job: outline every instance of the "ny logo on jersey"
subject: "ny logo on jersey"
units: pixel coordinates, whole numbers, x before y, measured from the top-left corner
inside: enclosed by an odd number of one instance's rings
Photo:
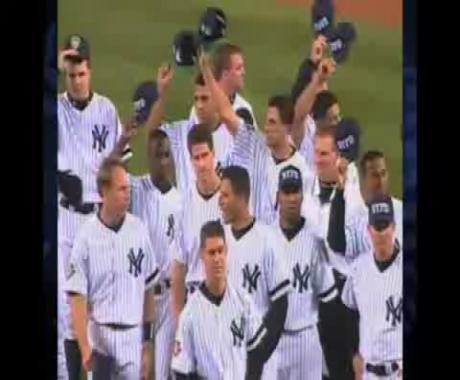
[[[233,345],[239,347],[241,347],[242,342],[244,338],[245,324],[245,319],[242,317],[240,317],[240,324],[238,325],[235,319],[232,320],[230,328],[231,331],[233,336]]]
[[[299,263],[298,263],[294,266],[293,271],[294,278],[293,283],[293,287],[296,288],[298,287],[299,294],[303,292],[303,290],[307,291],[308,289],[308,282],[310,275],[310,269],[308,265],[305,265],[304,270],[302,271]]]
[[[396,306],[394,301],[398,296],[393,297],[393,295],[386,300],[386,319],[387,323],[391,318],[391,324],[394,328],[395,327],[397,323],[401,323],[402,313],[402,297],[399,297],[399,300]]]
[[[175,224],[175,222],[173,214],[170,214],[168,217],[168,225],[167,232],[166,234],[169,239],[169,243],[171,243],[174,238]]]
[[[98,149],[99,154],[100,153],[106,148],[106,142],[109,132],[106,126],[102,125],[100,129],[98,125],[95,125],[92,131],[93,141],[93,149]]]
[[[254,267],[253,271],[251,272],[249,264],[246,264],[244,268],[242,269],[243,275],[243,287],[245,288],[247,287],[248,292],[252,294],[252,291],[257,291],[257,283],[258,279],[261,274],[261,272],[257,263]]]
[[[129,273],[135,276],[136,278],[140,273],[141,275],[142,267],[142,262],[145,255],[144,256],[143,250],[139,248],[137,256],[136,254],[135,256],[134,249],[130,249],[128,256],[129,262]]]

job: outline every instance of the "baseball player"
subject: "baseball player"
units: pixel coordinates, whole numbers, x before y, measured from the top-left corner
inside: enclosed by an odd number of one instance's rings
[[[183,211],[179,220],[177,240],[177,250],[172,265],[172,298],[174,314],[177,319],[184,305],[186,293],[191,294],[195,291],[198,285],[204,278],[202,267],[199,257],[199,235],[201,226],[209,220],[217,220],[220,216],[220,211],[218,205],[218,197],[221,181],[215,169],[215,158],[212,135],[205,126],[198,124],[189,131],[187,146],[196,180],[183,194]]]
[[[277,350],[279,357],[278,380],[313,379],[322,380],[322,351],[317,328],[318,316],[318,305],[320,301],[324,303],[332,301],[338,295],[332,270],[323,256],[321,245],[311,226],[307,226],[305,218],[301,216],[301,207],[303,199],[302,178],[299,169],[294,166],[287,166],[280,173],[278,198],[280,207],[279,212],[280,218],[276,225],[278,234],[284,245],[282,253],[285,262],[290,270],[293,291],[289,293],[289,305],[284,329]]]
[[[245,123],[233,110],[229,101],[218,85],[211,71],[208,59],[203,53],[200,60],[201,68],[207,84],[218,106],[220,116],[235,139],[230,161],[234,164],[247,168],[252,179],[251,186],[252,197],[251,202],[254,214],[257,218],[267,223],[271,223],[275,219],[277,206],[276,201],[277,183],[280,169],[288,165],[295,165],[302,171],[305,189],[309,188],[313,180],[313,174],[306,165],[305,161],[290,142],[288,131],[293,120],[294,113],[293,106],[289,98],[285,96],[274,96],[269,100],[266,114],[265,129],[265,138],[249,124]]]
[[[213,61],[214,75],[219,86],[227,96],[231,103],[234,111],[249,124],[257,128],[257,124],[252,107],[248,101],[242,97],[239,93],[244,87],[244,79],[245,75],[244,58],[242,50],[239,46],[227,42],[223,42],[216,47],[212,55]],[[195,124],[198,120],[196,111],[196,107],[191,108],[190,118]],[[231,141],[232,139],[231,134],[226,137]]]
[[[157,77],[158,95],[158,99],[153,105],[148,119],[147,124],[150,129],[158,129],[160,128],[166,132],[170,140],[177,172],[176,173],[178,188],[182,194],[186,189],[193,185],[196,178],[192,166],[188,152],[187,139],[188,134],[192,127],[197,124],[192,119],[178,121],[171,123],[163,123],[162,120],[166,103],[166,99],[170,83],[173,77],[173,70],[164,64],[159,68]],[[200,124],[206,125],[212,134],[213,145],[216,159],[216,170],[228,164],[229,154],[233,145],[233,141],[226,128],[221,125],[211,94],[204,81],[202,76],[198,75],[195,80],[194,99],[194,104],[197,111],[197,116]]]
[[[142,222],[127,211],[129,204],[129,185],[128,176],[121,160],[111,156],[102,162],[97,178],[97,186],[103,203],[98,214],[90,217],[83,225],[77,235],[66,274],[67,280],[65,289],[70,296],[72,320],[81,353],[82,363],[86,371],[92,371],[93,379],[128,379],[133,380],[150,378],[153,352],[154,324],[154,301],[153,286],[158,282],[159,272],[147,229]]]
[[[379,194],[390,195],[389,188],[389,175],[385,159],[384,153],[377,150],[372,150],[364,153],[360,161],[361,187],[364,202],[367,204],[375,197]],[[352,251],[351,255],[358,256],[360,253],[367,252],[371,249],[372,243],[370,236],[367,232],[368,224],[368,212],[367,208],[364,204],[357,211],[351,222],[355,227],[351,230],[353,243],[349,245]],[[402,250],[403,244],[403,206],[402,201],[392,196],[393,209],[395,216],[396,238]]]
[[[274,352],[284,326],[288,304],[288,293],[291,289],[288,271],[284,264],[281,240],[275,236],[275,229],[256,220],[249,212],[250,182],[247,170],[238,166],[229,166],[223,170],[219,201],[223,219],[226,225],[225,230],[229,252],[228,265],[229,281],[235,286],[245,291],[253,300],[258,310],[263,316],[268,332],[273,338],[273,344],[271,348]],[[263,379],[276,379],[277,375],[278,361],[277,355],[273,353],[265,365],[263,371]]]
[[[402,253],[396,239],[393,202],[390,196],[382,195],[372,199],[369,203],[369,231],[372,241],[372,251],[367,255],[362,255],[355,260],[342,292],[342,300],[346,306],[359,312],[359,352],[363,366],[355,365],[355,378],[360,380],[385,379],[402,379],[402,361],[403,353],[402,349],[403,329],[402,323],[403,297],[402,281],[403,261]]]
[[[102,160],[115,150],[126,160],[131,154],[129,147],[119,145],[122,129],[116,108],[109,99],[93,91],[91,87],[91,63],[89,42],[80,35],[72,35],[67,38],[63,51],[59,54],[59,69],[65,73],[66,91],[58,96],[58,170],[59,192],[58,227],[58,260],[63,260],[62,268],[66,268],[77,230],[97,209],[100,198],[96,186],[96,175]],[[57,315],[63,320],[59,325],[65,329],[60,335],[66,338],[64,344],[59,343],[58,347],[65,347],[65,354],[67,358],[68,376],[64,365],[60,365],[58,371],[60,379],[76,380],[80,378],[80,359],[77,345],[71,328],[68,305],[64,302]],[[60,349],[57,356],[65,355]],[[60,364],[67,361],[59,359]]]
[[[198,378],[217,379],[257,379],[258,368],[268,358],[267,349],[270,345],[269,335],[260,315],[251,298],[227,280],[227,262],[232,253],[228,254],[224,229],[219,221],[209,221],[202,226],[200,234],[200,253],[205,275],[205,280],[190,298],[181,314],[176,337],[172,366],[177,380]]]
[[[160,347],[155,352],[155,379],[167,379],[170,375],[170,367],[175,328],[170,299],[171,280],[169,275],[170,271],[170,266],[174,252],[177,226],[182,210],[182,197],[172,183],[174,168],[170,144],[166,133],[161,130],[151,130],[148,136],[147,151],[149,173],[140,177],[130,176],[131,193],[130,198],[130,212],[141,220],[146,225],[151,241],[154,242],[156,258],[160,271],[159,283],[153,289],[155,296],[155,308],[157,316],[155,322],[155,347]],[[127,124],[127,128],[134,125]]]

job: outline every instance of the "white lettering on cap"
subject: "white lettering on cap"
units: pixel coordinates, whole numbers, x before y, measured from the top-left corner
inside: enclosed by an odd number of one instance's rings
[[[351,147],[355,142],[354,136],[353,135],[349,135],[345,139],[337,141],[338,148],[341,150],[345,150]]]
[[[330,47],[333,52],[335,52],[343,48],[343,44],[341,39],[337,39],[337,40],[330,42]]]
[[[390,209],[388,204],[386,203],[376,203],[371,206],[371,209],[373,214],[382,213],[388,214],[390,213]]]
[[[72,49],[77,50],[80,46],[81,42],[81,38],[80,37],[75,35],[76,36],[72,36],[70,40],[70,45]]]
[[[134,108],[135,112],[138,112],[144,108],[146,104],[146,102],[144,98],[140,98],[140,99],[134,102]]]
[[[314,27],[315,31],[320,31],[325,29],[329,24],[329,22],[327,18],[325,16],[318,21],[315,24],[314,22]]]
[[[291,170],[284,171],[282,174],[282,180],[293,179],[300,179],[299,174],[297,171],[291,169]]]

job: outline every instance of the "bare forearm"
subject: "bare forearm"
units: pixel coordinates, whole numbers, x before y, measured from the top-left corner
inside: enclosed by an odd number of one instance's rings
[[[153,287],[145,291],[144,299],[143,318],[144,323],[153,323],[155,319],[155,307],[154,294]]]
[[[121,135],[118,140],[112,152],[112,156],[113,155],[120,158],[123,156],[124,151],[130,140],[130,138],[123,135]]]
[[[171,277],[171,285],[172,289],[171,293],[172,297],[172,306],[175,320],[177,320],[183,308],[185,301],[185,265],[175,262],[174,262],[172,266]]]
[[[87,314],[87,300],[85,296],[79,295],[73,295],[70,297],[71,303],[71,315],[73,324],[80,349],[83,349],[89,347],[87,332],[87,325],[88,321]]]
[[[163,118],[165,110],[166,98],[166,94],[162,94],[153,105],[150,111],[146,124],[149,129],[149,130],[153,130],[158,129],[161,125]]]

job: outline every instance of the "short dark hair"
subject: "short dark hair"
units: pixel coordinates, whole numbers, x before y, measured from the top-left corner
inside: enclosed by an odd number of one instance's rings
[[[120,167],[126,170],[125,164],[123,162],[119,157],[114,155],[111,155],[104,159],[98,171],[96,182],[97,182],[97,188],[100,195],[102,195],[102,189],[107,186],[111,184],[112,174],[115,168]]]
[[[149,143],[154,140],[159,140],[168,139],[168,137],[166,133],[163,130],[159,129],[153,129],[149,131],[148,137],[148,141]]]
[[[191,150],[194,145],[206,143],[211,151],[214,150],[212,134],[207,126],[203,124],[195,124],[188,133],[187,138],[187,145],[190,155],[192,150]]]
[[[385,159],[384,153],[382,151],[376,150],[369,150],[364,153],[361,159],[359,165],[361,174],[363,177],[366,173],[366,167],[368,163],[373,161],[377,159]]]
[[[268,107],[274,107],[278,110],[280,117],[281,121],[285,124],[292,124],[294,119],[294,105],[290,96],[284,95],[274,95],[269,99],[268,103]]]
[[[200,233],[200,248],[203,249],[205,245],[206,239],[214,237],[221,237],[224,241],[225,243],[225,233],[222,225],[220,221],[218,220],[207,221],[201,228]]]
[[[328,110],[333,105],[338,103],[338,100],[335,94],[328,90],[325,90],[318,93],[312,108],[312,116],[315,121],[319,120],[325,117]]]
[[[223,169],[222,172],[221,179],[229,179],[230,183],[235,194],[243,197],[248,203],[250,196],[250,180],[249,175],[247,170],[240,166],[232,165]]]
[[[222,76],[223,71],[229,68],[231,64],[231,56],[235,54],[242,54],[242,49],[238,46],[234,44],[226,42],[228,43],[223,43],[217,46],[214,52],[213,57],[213,61],[214,75],[216,80],[220,80]]]
[[[200,71],[196,76],[194,82],[195,85],[204,86],[206,85],[203,75]]]
[[[65,57],[64,60],[69,62],[72,64],[82,64],[80,63],[86,62],[89,69],[91,68],[91,62],[89,58],[84,58],[80,56],[76,56],[69,55]]]

